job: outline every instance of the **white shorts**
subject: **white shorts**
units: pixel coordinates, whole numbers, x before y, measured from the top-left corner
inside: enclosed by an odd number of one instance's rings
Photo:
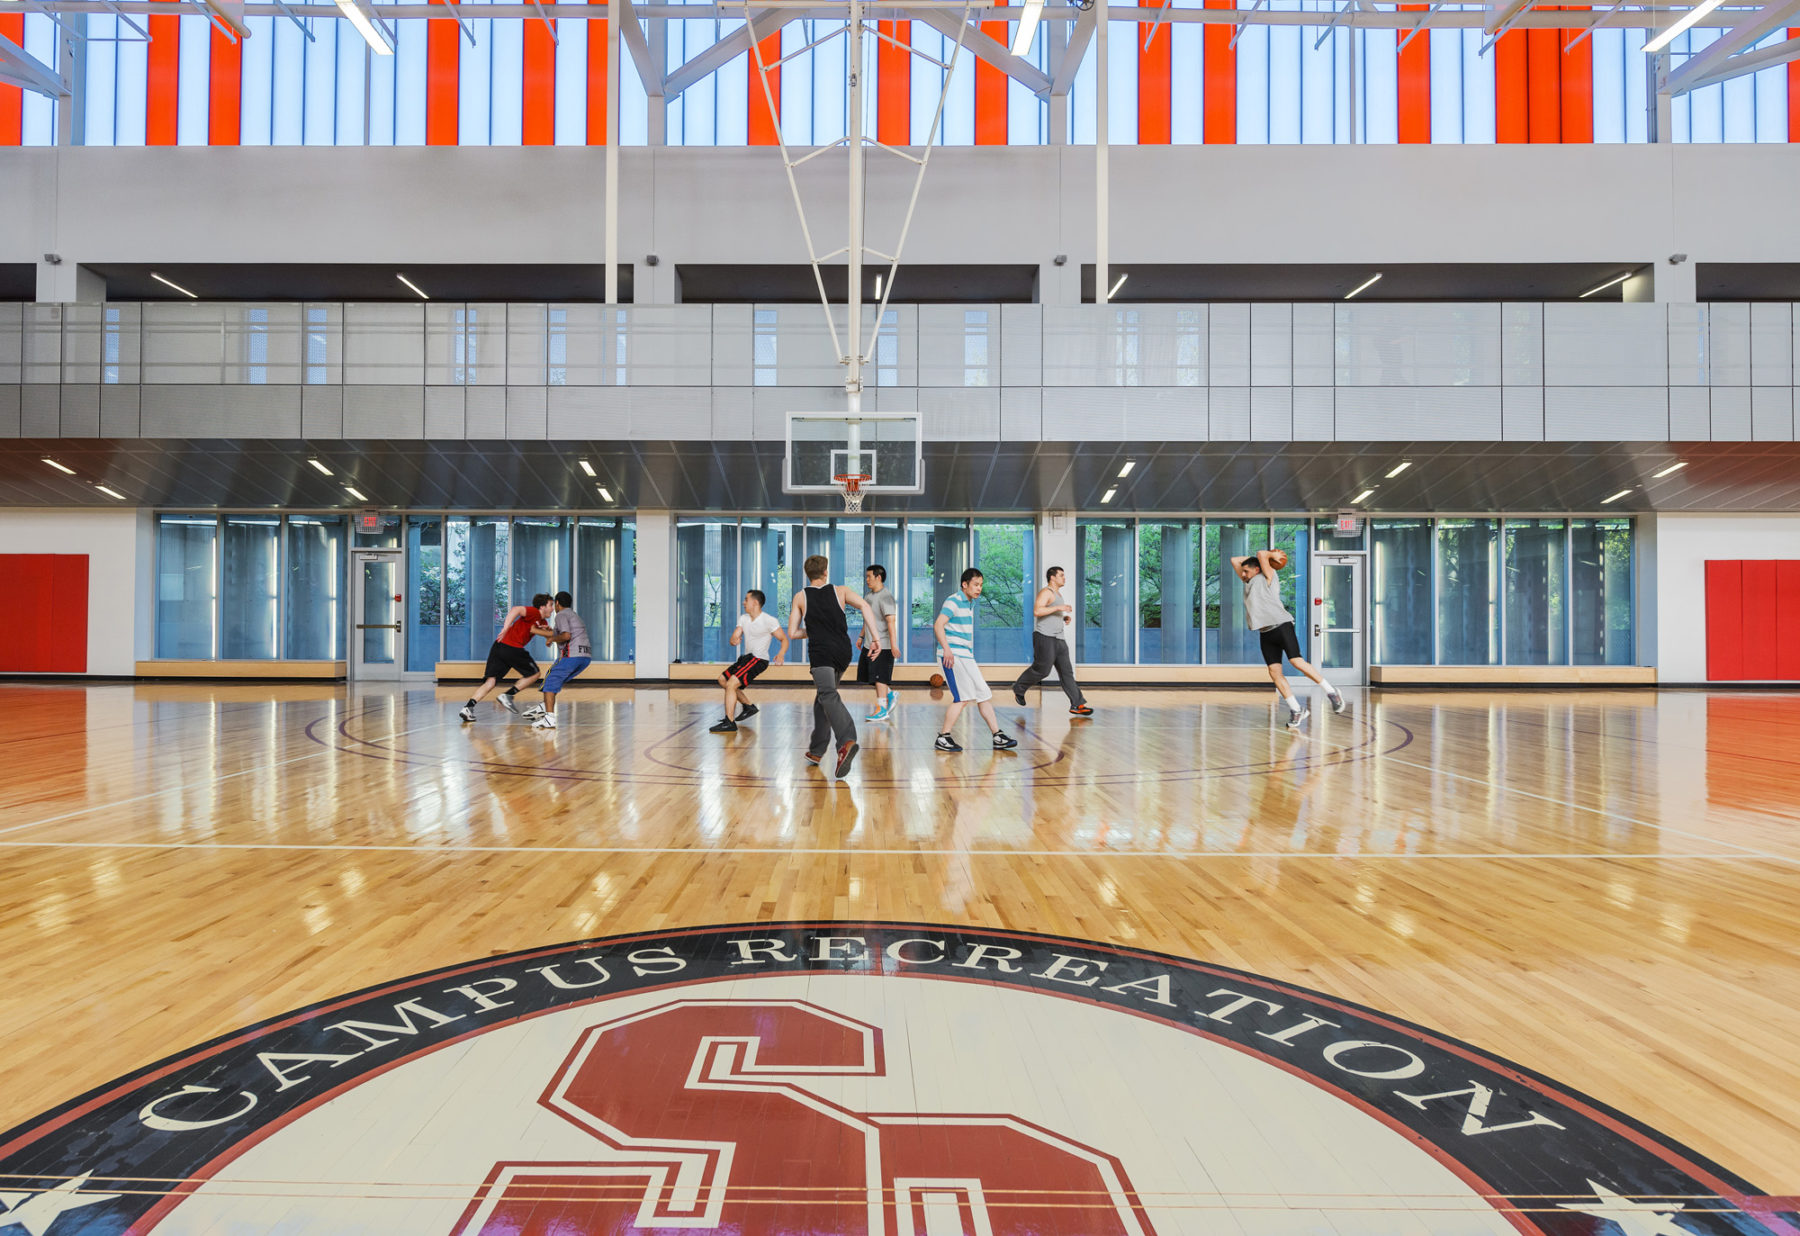
[[[978,703],[990,700],[992,695],[978,663],[971,657],[959,654],[945,668],[946,683],[950,688],[954,702],[965,703]]]

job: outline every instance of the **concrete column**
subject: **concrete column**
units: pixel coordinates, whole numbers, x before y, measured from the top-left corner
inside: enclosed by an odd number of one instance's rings
[[[1081,586],[1081,571],[1077,555],[1076,520],[1073,511],[1041,512],[1038,519],[1038,535],[1037,574],[1030,593],[1033,598],[1044,583],[1045,572],[1052,566],[1062,566],[1067,576],[1063,597],[1068,603],[1077,605],[1076,617],[1080,619],[1078,597]],[[1064,638],[1070,643],[1072,660],[1076,649],[1076,624],[1070,623],[1063,628]]]
[[[1625,284],[1626,300],[1653,300],[1658,303],[1697,303],[1696,263],[1689,257],[1678,264],[1671,265],[1665,259],[1643,277],[1653,285],[1651,296],[1635,297],[1631,294],[1637,275]]]
[[[66,258],[54,264],[40,258],[37,264],[37,303],[103,303],[106,299],[106,285],[104,279],[87,268]]]
[[[673,539],[674,513],[664,510],[650,510],[637,513],[637,568],[636,591],[637,614],[635,674],[640,679],[668,678],[674,605]]]

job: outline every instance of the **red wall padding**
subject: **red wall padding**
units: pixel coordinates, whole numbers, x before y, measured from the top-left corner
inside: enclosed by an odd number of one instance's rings
[[[89,568],[88,554],[4,554],[0,556],[0,672],[86,673],[87,667]]]
[[[1800,679],[1800,560],[1708,560],[1705,565],[1707,679],[1719,681],[1761,681],[1779,679]]]

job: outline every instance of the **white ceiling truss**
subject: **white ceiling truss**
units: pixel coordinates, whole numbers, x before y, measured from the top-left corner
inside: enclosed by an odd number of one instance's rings
[[[1425,11],[1386,0],[1351,0],[1306,11],[1272,9],[1266,0],[1239,0],[1234,8],[1201,7],[1199,0],[1181,0],[1149,10],[1119,3],[1108,9],[1110,22],[1144,23],[1151,39],[1165,23],[1225,24],[1234,27],[1234,38],[1250,25],[1310,27],[1322,38],[1337,28],[1396,30],[1407,43],[1428,28],[1480,29],[1487,36],[1483,50],[1512,30],[1544,28],[1575,30],[1571,48],[1600,27],[1664,30],[1688,12],[1690,6],[1617,1],[1609,7],[1575,11],[1539,6],[1536,0],[1498,0],[1480,7],[1437,0]],[[978,28],[981,22],[1018,21],[1023,7],[956,0],[879,0],[859,7],[866,21],[917,20],[948,36],[1042,98],[1066,97],[1094,36],[1096,1],[1049,0],[1041,15],[1051,47],[1048,73]],[[1756,45],[1786,26],[1800,27],[1800,0],[1771,0],[1760,4],[1724,3],[1708,11],[1694,26],[1723,32],[1717,41],[1692,56],[1657,55],[1658,93],[1673,96],[1800,57],[1800,38],[1756,49]],[[742,23],[746,10],[741,0],[702,4],[642,3],[620,0],[622,45],[652,99],[670,100],[749,50],[748,27],[740,26],[675,70],[659,70],[648,31],[668,20],[705,19]],[[122,17],[200,12],[233,36],[247,35],[244,17],[283,16],[303,25],[309,19],[340,19],[343,13],[336,3],[248,2],[229,0],[0,0],[0,10],[48,14],[57,19],[64,40],[82,37],[60,15],[107,12]],[[455,20],[472,41],[471,17],[536,19],[571,18],[606,18],[607,3],[546,3],[536,0],[480,5],[478,10],[447,3],[365,3],[358,6],[384,24],[413,20]],[[748,10],[760,38],[798,20],[846,20],[851,0],[759,0]],[[0,36],[0,82],[56,98],[69,91],[57,71]]]

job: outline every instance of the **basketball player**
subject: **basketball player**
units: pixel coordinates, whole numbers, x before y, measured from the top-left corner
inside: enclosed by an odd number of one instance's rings
[[[1012,693],[1019,706],[1026,707],[1025,691],[1043,682],[1054,667],[1060,685],[1070,702],[1070,714],[1077,716],[1092,716],[1093,709],[1087,704],[1075,678],[1064,629],[1072,620],[1073,607],[1063,601],[1061,590],[1067,576],[1062,568],[1052,566],[1046,573],[1046,586],[1039,590],[1034,602],[1033,661],[1012,686]]]
[[[974,657],[974,600],[980,596],[984,585],[983,573],[972,567],[962,572],[960,591],[947,597],[933,626],[934,635],[942,651],[942,661],[946,682],[952,693],[952,701],[946,712],[943,730],[934,742],[938,751],[957,752],[964,749],[954,739],[952,730],[965,705],[973,702],[992,733],[992,746],[999,751],[1017,747],[1017,741],[1002,731],[991,701],[991,692]]]
[[[808,640],[808,660],[816,692],[813,707],[814,724],[806,753],[808,761],[818,765],[835,737],[837,744],[836,777],[845,777],[859,748],[854,723],[840,696],[839,685],[853,655],[844,610],[852,604],[863,612],[864,632],[876,632],[870,639],[871,653],[880,654],[882,647],[879,630],[868,602],[850,588],[828,583],[829,561],[825,556],[812,555],[803,564],[808,586],[793,598],[789,627],[790,638]]]
[[[898,645],[897,617],[898,606],[893,593],[885,588],[887,573],[884,566],[875,563],[865,570],[866,599],[875,618],[879,651],[871,652],[871,627],[864,625],[858,668],[858,681],[871,684],[875,695],[875,711],[864,719],[869,722],[885,720],[890,716],[897,698],[892,686],[893,663]]]
[[[591,643],[585,623],[573,609],[571,593],[562,590],[554,598],[555,609],[547,631],[540,630],[557,654],[557,658],[545,679],[542,688],[544,703],[542,707],[529,710],[527,715],[536,714],[533,728],[551,730],[558,728],[556,710],[557,696],[568,681],[583,672],[591,663]]]
[[[1281,601],[1277,571],[1272,561],[1274,550],[1257,550],[1254,557],[1235,557],[1231,559],[1233,569],[1245,583],[1244,600],[1247,626],[1260,631],[1261,651],[1274,686],[1289,709],[1288,728],[1295,729],[1310,716],[1310,711],[1297,700],[1288,684],[1281,664],[1283,655],[1304,675],[1325,688],[1335,714],[1345,710],[1345,698],[1317,670],[1301,657],[1294,620]]]
[[[529,606],[512,606],[503,619],[501,634],[490,647],[484,671],[484,681],[458,715],[464,723],[475,722],[475,706],[496,688],[510,670],[518,672],[521,678],[501,696],[499,702],[509,711],[518,713],[519,709],[514,701],[519,689],[537,683],[542,671],[524,647],[532,636],[545,628],[546,620],[542,611],[551,601],[551,594],[536,594]]]
[[[743,695],[743,690],[771,664],[782,665],[790,642],[778,619],[764,612],[765,595],[761,590],[751,589],[744,596],[744,610],[727,641],[733,648],[742,643],[745,651],[717,678],[724,692],[724,718],[709,729],[713,733],[730,733],[738,730],[738,723],[756,715],[760,710]],[[770,662],[769,652],[772,639],[779,639],[782,648]]]

